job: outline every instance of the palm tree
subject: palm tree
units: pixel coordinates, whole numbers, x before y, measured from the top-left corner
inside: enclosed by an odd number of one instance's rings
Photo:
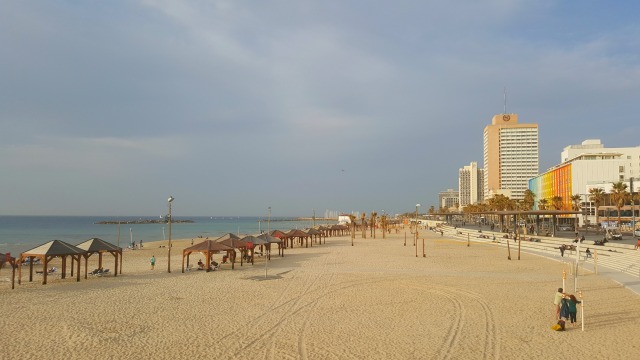
[[[556,210],[561,210],[563,206],[563,198],[560,196],[556,195],[551,198],[551,206]]]
[[[530,211],[532,210],[535,203],[535,196],[536,196],[534,192],[528,189],[524,191],[524,197],[522,201],[521,202],[522,209],[525,211]]]
[[[543,198],[538,201],[538,208],[541,210],[546,210],[549,202],[548,200]]]
[[[603,189],[601,188],[591,188],[589,191],[589,200],[594,203],[595,207],[596,220],[596,224],[599,225],[599,206],[601,205],[604,200],[605,193]]]
[[[581,201],[581,197],[579,194],[571,195],[572,207],[574,211],[579,211],[581,207],[580,203]],[[576,214],[575,227],[575,231],[578,232],[578,214]]]
[[[618,215],[618,227],[621,228],[621,209],[626,203],[629,200],[630,196],[629,192],[627,190],[627,185],[621,181],[614,183],[612,183],[612,187],[611,196],[614,202],[617,209]]]
[[[371,217],[370,215],[371,223],[371,235],[375,240],[376,236],[376,232],[375,228],[376,226],[377,212],[373,211],[375,212],[371,212]]]

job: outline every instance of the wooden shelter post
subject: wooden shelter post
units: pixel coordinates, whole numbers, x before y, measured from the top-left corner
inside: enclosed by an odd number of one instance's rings
[[[78,254],[77,257],[77,282],[81,281],[80,280],[81,274],[80,276],[81,262],[81,254]],[[86,271],[86,266],[85,268],[85,273]],[[72,257],[73,259],[73,254]]]

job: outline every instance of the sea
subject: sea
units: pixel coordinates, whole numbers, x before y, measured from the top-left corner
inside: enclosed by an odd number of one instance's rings
[[[158,220],[158,216],[137,216],[124,217],[102,216],[0,216],[0,253],[10,253],[14,256],[43,244],[52,240],[61,240],[74,245],[81,243],[91,238],[99,238],[121,247],[128,247],[133,241],[137,244],[168,239],[168,225],[164,223],[142,224],[125,224],[126,221],[149,220]],[[337,224],[337,220],[328,220],[322,219],[310,220],[294,218],[271,218],[243,216],[211,217],[202,216],[186,217],[174,217],[175,221],[191,219],[192,223],[171,223],[171,239],[195,239],[200,237],[214,239],[227,233],[232,233],[240,236],[253,235],[276,229],[284,231],[308,228],[313,226]],[[104,221],[113,222],[120,221],[120,225],[116,224],[97,224]]]

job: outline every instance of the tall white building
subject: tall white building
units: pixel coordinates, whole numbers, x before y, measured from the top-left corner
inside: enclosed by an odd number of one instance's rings
[[[471,162],[469,165],[459,169],[459,198],[458,202],[461,208],[462,207],[484,201],[484,170],[477,167],[477,162]]]
[[[440,192],[438,195],[439,195],[439,204],[440,208],[444,208],[448,209],[455,208],[458,203],[459,196],[458,191],[456,191],[452,189],[448,189],[448,190]]]
[[[589,199],[590,188],[602,188],[606,193],[610,193],[612,183],[621,181],[629,186],[628,190],[631,191],[629,179],[634,178],[634,192],[637,192],[640,184],[640,146],[621,148],[607,148],[597,139],[583,141],[580,145],[570,145],[564,148],[561,154],[562,162],[529,181],[529,189],[534,192],[537,200],[544,199],[549,200],[557,195],[563,199],[563,209],[570,210],[572,206],[571,196],[580,195],[582,208],[587,216],[585,220],[595,223],[595,210],[594,205]],[[604,208],[615,208],[609,198],[601,206],[600,211],[602,214]],[[630,209],[626,214],[623,210],[623,217],[629,217]]]
[[[589,139],[584,141],[579,145],[570,145],[564,148],[561,154],[561,163],[564,163],[583,155],[587,156],[586,160],[592,160],[598,158],[605,159],[619,159],[621,163],[619,170],[619,175],[617,180],[621,181],[632,177],[636,178],[640,177],[640,146],[632,147],[627,147],[605,148],[599,139]]]
[[[487,125],[484,130],[484,199],[490,198],[495,194],[502,194],[516,200],[521,200],[524,196],[524,191],[528,189],[528,180],[538,175],[539,165],[538,124],[518,124],[518,114],[500,114],[494,116],[491,125]]]

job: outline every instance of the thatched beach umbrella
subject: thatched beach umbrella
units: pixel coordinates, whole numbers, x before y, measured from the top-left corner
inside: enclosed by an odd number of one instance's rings
[[[98,260],[98,268],[102,270],[102,256],[104,252],[110,253],[114,256],[115,260],[115,267],[114,276],[117,276],[119,269],[122,273],[122,259],[123,249],[117,246],[98,238],[92,238],[77,245],[77,247],[86,251],[85,262],[85,279],[87,279],[87,267],[88,258],[93,254],[97,253],[99,257]],[[118,267],[118,263],[120,263],[120,270]]]
[[[29,269],[30,273],[29,277],[29,281],[33,281],[33,260],[37,258],[43,262],[43,285],[47,283],[48,264],[53,258],[60,257],[62,261],[61,277],[64,279],[66,275],[66,260],[67,256],[71,256],[73,266],[73,261],[77,261],[77,281],[80,281],[80,257],[85,256],[86,255],[86,251],[75,246],[59,240],[53,240],[32,249],[24,252],[20,255],[18,263],[23,263],[25,259],[29,259]],[[21,284],[21,273],[22,267],[19,267],[18,283]],[[85,265],[85,272],[87,270]]]
[[[207,240],[194,245],[183,250],[182,269],[182,273],[184,273],[185,263],[185,256],[187,268],[189,265],[189,258],[192,252],[197,252],[205,254],[207,267],[207,271],[208,273],[211,262],[211,255],[217,253],[221,251],[226,251],[228,255],[230,251],[235,253],[235,250],[232,248],[222,243],[216,242],[213,240]]]

